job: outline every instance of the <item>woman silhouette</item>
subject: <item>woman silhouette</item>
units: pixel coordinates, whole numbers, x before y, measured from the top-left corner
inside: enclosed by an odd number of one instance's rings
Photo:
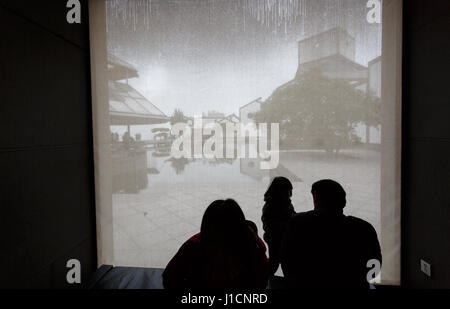
[[[264,195],[265,204],[262,211],[262,218],[264,233],[263,237],[269,248],[269,258],[271,273],[274,274],[278,269],[280,262],[280,258],[279,254],[281,244],[288,221],[295,213],[294,207],[292,206],[291,199],[293,186],[287,178],[283,177],[275,177]]]
[[[200,232],[185,242],[167,266],[163,274],[163,284],[165,288],[266,288],[269,273],[269,264],[265,253],[266,248],[262,240],[257,236],[256,225],[246,219],[239,205],[234,200],[228,199],[226,200],[217,200],[210,204],[203,215]]]

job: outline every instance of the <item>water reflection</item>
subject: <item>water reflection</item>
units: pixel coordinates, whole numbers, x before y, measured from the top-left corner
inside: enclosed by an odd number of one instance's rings
[[[136,144],[131,147],[123,145],[114,149],[112,153],[113,179],[113,192],[117,194],[136,194],[154,184],[159,183],[196,182],[215,182],[219,183],[230,182],[266,182],[270,179],[277,176],[285,176],[295,182],[301,182],[300,178],[280,163],[276,169],[270,170],[262,170],[260,167],[261,159],[257,158],[253,159],[239,158],[192,159],[182,158],[177,159],[171,156],[169,147],[155,147],[149,149],[142,145]]]
[[[113,178],[112,185],[114,193],[137,193],[141,190],[147,188],[148,184],[148,180],[147,173],[149,172],[148,168],[146,150],[142,148],[134,148],[128,149],[122,148],[112,152],[112,160]],[[156,171],[154,170],[150,170],[151,173]]]
[[[167,158],[166,162],[170,162],[170,166],[174,169],[177,175],[182,174],[185,170],[186,165],[190,164],[189,163],[189,160],[185,158],[181,158],[177,159],[172,157],[168,159]]]

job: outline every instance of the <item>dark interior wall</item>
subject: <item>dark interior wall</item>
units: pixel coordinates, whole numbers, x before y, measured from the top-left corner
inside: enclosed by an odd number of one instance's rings
[[[450,67],[450,42],[449,38],[450,24],[450,1],[446,0],[425,1],[421,0],[404,0],[403,87],[403,141],[402,210],[403,214],[402,223],[403,230],[402,249],[403,260],[402,277],[403,285],[409,287],[450,288],[450,119],[449,81]],[[431,279],[420,271],[420,258],[431,263]]]
[[[65,17],[67,9],[63,0],[30,1],[0,0],[0,26],[2,30],[0,45],[0,246],[0,264],[2,268],[0,287],[65,287],[66,263],[71,257],[81,260],[82,281],[90,276],[96,266],[93,172],[87,12],[87,3],[82,1],[82,25],[67,24]],[[448,91],[449,58],[450,0],[423,1],[419,0],[404,0],[404,27],[402,197],[402,283],[409,287],[450,287],[450,105]],[[433,277],[427,278],[420,270],[420,258],[431,263]]]
[[[81,1],[82,15],[81,24],[68,24],[66,20],[66,0],[32,1],[0,0],[0,27],[2,35],[0,46],[0,211],[0,264],[2,268],[0,279],[0,287],[68,287],[66,280],[66,262],[73,257],[81,261],[82,282],[88,278],[96,268],[95,223],[93,174],[89,52],[89,34],[87,8],[87,1]]]

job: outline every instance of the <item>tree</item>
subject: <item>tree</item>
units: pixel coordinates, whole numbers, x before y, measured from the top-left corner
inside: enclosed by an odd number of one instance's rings
[[[171,125],[173,125],[177,123],[184,123],[186,120],[186,116],[185,118],[184,114],[181,109],[175,109],[173,115],[171,116],[170,121]]]
[[[330,153],[336,153],[351,142],[355,135],[355,127],[358,122],[370,122],[370,125],[375,125],[379,119],[373,114],[378,102],[353,86],[347,80],[327,78],[318,70],[311,70],[279,88],[263,103],[259,112],[255,113],[254,118],[257,123],[265,122],[270,123],[277,122],[280,126],[280,140],[285,148],[287,144],[293,147],[314,148],[324,149]]]

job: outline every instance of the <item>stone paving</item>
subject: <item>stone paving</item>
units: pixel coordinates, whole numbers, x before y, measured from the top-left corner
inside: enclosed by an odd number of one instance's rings
[[[263,204],[263,195],[269,183],[269,174],[248,172],[243,165],[252,166],[245,161],[237,161],[214,165],[203,162],[195,162],[187,164],[183,172],[175,171],[166,160],[157,162],[160,174],[148,174],[148,186],[136,194],[113,193],[113,210],[114,264],[122,266],[135,266],[164,268],[183,242],[199,231],[202,215],[209,203],[216,199],[230,197],[235,199],[241,206],[247,218],[257,224],[260,236],[262,236],[261,212]],[[328,157],[322,152],[284,152],[280,154],[280,162],[286,170],[298,177],[302,181],[294,182],[293,203],[297,212],[313,209],[310,188],[312,183],[323,178],[333,178],[342,184],[347,193],[347,201],[346,214],[358,216],[372,223],[379,234],[380,228],[380,152],[365,150],[346,150],[336,159]]]

